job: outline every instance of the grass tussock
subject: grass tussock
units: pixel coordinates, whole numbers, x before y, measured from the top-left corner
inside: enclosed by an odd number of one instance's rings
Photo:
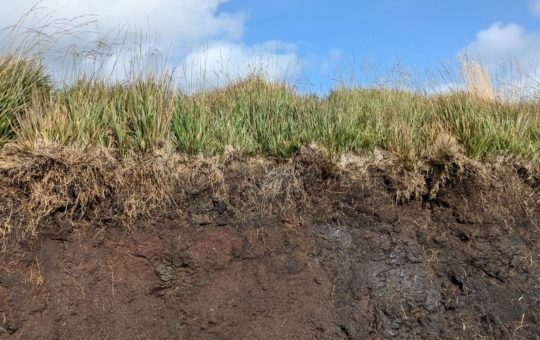
[[[14,137],[14,131],[17,127],[16,126],[17,117],[24,115],[27,108],[31,106],[33,99],[40,100],[47,98],[51,90],[50,81],[43,68],[38,62],[31,60],[20,59],[12,57],[4,57],[0,56],[0,146],[10,139]]]
[[[68,89],[55,92],[45,99],[35,98],[18,121],[17,140],[24,145],[31,146],[38,141],[50,142],[65,146],[98,146],[116,150],[122,153],[129,152],[148,152],[153,150],[166,148],[171,141],[170,124],[174,106],[174,97],[166,83],[158,79],[149,78],[136,80],[127,84],[117,84],[110,86],[100,82],[81,80]]]
[[[483,100],[492,101],[496,99],[496,97],[491,77],[481,63],[466,59],[461,59],[461,65],[464,81],[465,79],[466,90],[470,95]]]

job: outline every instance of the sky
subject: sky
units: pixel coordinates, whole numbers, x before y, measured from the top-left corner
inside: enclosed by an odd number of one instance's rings
[[[26,26],[62,18],[79,18],[71,23],[89,22],[87,26],[74,29],[77,33],[49,43],[61,51],[69,50],[75,45],[80,49],[88,48],[108,32],[107,39],[115,46],[107,55],[106,68],[126,71],[133,63],[128,60],[135,58],[148,62],[158,54],[166,59],[166,65],[175,68],[185,86],[200,87],[220,86],[252,72],[256,72],[271,80],[301,82],[319,89],[329,88],[340,81],[375,81],[396,69],[397,64],[408,70],[434,70],[452,66],[466,53],[468,57],[482,62],[490,72],[499,72],[505,64],[514,63],[533,69],[540,65],[540,0],[455,0],[451,1],[421,0],[381,0],[375,1],[327,0],[64,0],[44,0],[39,2],[32,18],[26,21]],[[0,10],[0,28],[12,25],[35,4],[36,0],[0,0],[1,4],[10,10]],[[129,37],[109,33],[121,27],[126,28],[132,33]],[[54,62],[56,58],[49,58],[52,69],[60,70],[65,69]],[[0,51],[9,51],[5,37],[0,43]]]

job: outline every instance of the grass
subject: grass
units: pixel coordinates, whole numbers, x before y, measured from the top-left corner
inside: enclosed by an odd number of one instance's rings
[[[63,87],[54,86],[40,62],[57,41],[87,28],[88,23],[65,19],[53,20],[48,16],[32,21],[36,14],[34,7],[10,31],[5,43],[13,47],[10,54],[0,58],[0,145],[10,142],[30,148],[46,143],[64,146],[86,147],[91,146],[104,147],[121,155],[127,153],[150,153],[163,149],[180,153],[215,155],[232,148],[245,154],[289,158],[305,145],[317,143],[329,159],[336,159],[346,153],[368,154],[378,149],[386,150],[401,160],[407,168],[415,168],[424,161],[457,152],[467,157],[483,160],[499,156],[512,156],[531,163],[536,170],[540,169],[540,101],[508,100],[497,97],[491,76],[479,63],[465,58],[461,60],[461,78],[465,85],[461,92],[432,95],[386,88],[337,87],[324,97],[298,93],[290,85],[267,82],[255,75],[236,81],[223,88],[194,93],[182,93],[173,82],[174,75],[158,65],[158,75],[145,71],[141,50],[137,50],[144,42],[135,43],[134,58],[122,64],[131,65],[126,81],[112,81],[111,70],[104,71],[113,47],[108,47],[106,36],[99,40],[95,48],[57,57],[76,67],[73,74],[68,71],[70,80],[76,73],[77,55],[88,55],[96,61],[94,74],[83,76]]]
[[[464,63],[463,70],[467,84],[465,91],[436,95],[428,95],[390,89],[342,87],[334,89],[325,97],[300,94],[288,85],[267,82],[254,75],[219,89],[190,94],[179,92],[165,73],[161,76],[133,76],[126,82],[99,81],[100,77],[83,78],[69,86],[53,89],[50,79],[40,64],[29,60],[9,57],[0,60],[0,144],[9,141],[32,147],[43,142],[66,146],[96,146],[108,148],[122,154],[129,152],[146,153],[164,149],[190,154],[216,155],[231,147],[247,155],[257,154],[281,158],[290,157],[304,145],[315,143],[322,147],[329,158],[334,159],[345,153],[369,154],[377,149],[387,150],[399,158],[409,168],[413,168],[421,161],[433,158],[447,150],[460,150],[465,156],[482,160],[502,155],[515,157],[531,163],[535,169],[540,169],[540,103],[533,101],[509,101],[495,98],[487,73],[476,63]]]
[[[385,185],[399,202],[426,197],[434,198],[445,184],[468,174],[481,174],[481,183],[500,183],[500,177],[490,175],[489,168],[496,169],[501,163],[491,161],[500,157],[509,163],[508,168],[536,187],[540,176],[540,101],[499,98],[491,77],[480,64],[464,59],[461,72],[462,90],[439,94],[429,94],[382,87],[338,86],[324,96],[300,93],[288,84],[269,82],[256,75],[235,81],[222,88],[197,92],[182,92],[174,82],[175,76],[158,63],[145,69],[141,51],[134,51],[134,60],[120,64],[127,65],[126,80],[115,81],[118,69],[105,71],[110,60],[106,42],[99,41],[97,47],[81,57],[66,55],[66,85],[58,86],[44,68],[48,47],[41,48],[45,25],[30,30],[28,39],[14,39],[14,52],[0,59],[0,200],[7,203],[0,206],[0,240],[14,230],[26,235],[38,234],[41,220],[57,212],[66,212],[73,218],[116,219],[127,226],[134,220],[164,206],[188,199],[192,193],[211,192],[214,199],[237,200],[257,214],[286,214],[300,202],[308,201],[302,176],[306,168],[326,176],[345,174],[345,183],[359,178],[373,165],[383,172]],[[243,157],[237,153],[252,156],[245,163],[248,172],[260,179],[239,188],[243,194],[231,197],[225,184],[226,163]],[[70,20],[57,22],[68,33],[74,28]],[[56,39],[54,32],[47,35],[54,46]],[[188,154],[218,157],[184,157]],[[96,59],[96,65],[80,64]]]
[[[51,87],[49,78],[45,73],[41,65],[34,61],[0,56],[0,145],[7,140],[12,139],[14,136],[16,118],[23,114],[34,98],[47,97],[51,91]]]
[[[209,188],[217,198],[224,189],[219,157],[190,158],[182,155],[219,155],[233,149],[245,155],[261,155],[282,160],[297,155],[288,162],[277,162],[280,171],[267,173],[259,185],[253,183],[246,199],[259,213],[268,212],[285,213],[289,206],[306,197],[297,165],[310,150],[323,151],[321,171],[335,172],[340,163],[354,154],[365,155],[385,151],[383,159],[373,158],[373,164],[380,164],[386,173],[385,178],[397,202],[425,196],[436,197],[439,190],[465,164],[471,159],[488,161],[488,166],[498,166],[489,160],[501,156],[516,158],[527,165],[518,169],[525,176],[540,176],[540,102],[503,100],[493,97],[480,86],[468,86],[466,91],[432,95],[382,88],[338,87],[324,97],[299,93],[288,85],[268,82],[256,76],[237,81],[223,88],[196,93],[182,93],[172,84],[170,76],[134,76],[124,82],[103,81],[98,77],[82,78],[68,86],[55,88],[39,63],[10,58],[0,63],[0,123],[3,143],[0,164],[0,199],[8,203],[0,207],[0,214],[6,220],[0,228],[0,238],[16,230],[27,236],[38,233],[41,220],[57,211],[64,211],[74,218],[92,215],[103,204],[110,205],[111,215],[126,224],[173,201],[173,191],[199,192]],[[26,218],[19,226],[10,224],[12,214]],[[366,157],[355,157],[364,160],[360,173],[366,170]],[[354,166],[347,171],[353,180]],[[315,143],[316,148],[302,148]]]
[[[158,79],[141,79],[129,84],[108,86],[104,83],[81,80],[72,87],[54,93],[44,100],[39,100],[26,107],[25,115],[19,118],[16,133],[19,140],[30,145],[38,141],[45,141],[63,145],[76,145],[83,146],[94,145],[117,149],[122,152],[132,150],[144,152],[162,147],[170,140],[170,125],[174,104],[174,99],[170,92]]]

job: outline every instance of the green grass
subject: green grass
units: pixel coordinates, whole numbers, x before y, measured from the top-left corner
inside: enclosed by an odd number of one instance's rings
[[[98,145],[120,151],[148,152],[166,147],[188,154],[219,154],[228,146],[247,154],[257,154],[286,158],[298,151],[303,145],[317,143],[327,151],[329,157],[335,157],[347,152],[368,153],[378,148],[394,153],[412,168],[418,161],[432,158],[443,149],[461,149],[464,154],[472,158],[483,159],[499,155],[512,155],[531,162],[540,169],[540,102],[507,102],[484,99],[465,93],[431,96],[386,89],[338,88],[325,97],[299,94],[286,85],[268,83],[256,77],[250,77],[221,89],[194,94],[179,93],[166,79],[150,77],[135,79],[123,84],[107,84],[103,82],[82,80],[69,87],[52,91],[48,78],[41,68],[29,62],[9,60],[0,63],[0,138],[30,145],[45,141],[66,145]]]
[[[44,72],[41,66],[35,61],[15,59],[11,57],[4,57],[0,56],[0,145],[14,136],[16,117],[24,113],[27,107],[31,106],[33,98],[38,98],[43,96],[47,97],[51,89],[49,78]]]
[[[150,78],[137,80],[128,84],[107,85],[101,82],[81,80],[71,87],[51,94],[46,100],[34,101],[32,105],[27,107],[24,116],[18,120],[18,126],[15,130],[18,140],[31,145],[39,141],[53,142],[62,145],[77,145],[81,146],[96,145],[116,149],[122,152],[133,150],[139,152],[146,152],[163,147],[172,141],[171,131],[171,116],[173,112],[175,97],[162,81]]]

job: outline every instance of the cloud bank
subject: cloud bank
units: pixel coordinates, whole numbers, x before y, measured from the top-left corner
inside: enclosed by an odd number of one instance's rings
[[[207,39],[223,39],[236,41],[242,38],[246,15],[241,12],[232,13],[220,12],[218,8],[220,4],[227,1],[221,0],[96,0],[91,1],[83,0],[43,0],[36,5],[40,14],[51,13],[57,18],[73,18],[82,16],[93,17],[97,18],[96,29],[101,34],[117,28],[121,25],[127,25],[141,29],[149,27],[158,32],[167,40],[173,39],[184,48],[188,44],[195,44]],[[18,19],[37,3],[33,0],[19,0],[10,4],[10,11],[0,11],[0,26],[7,26],[15,24]]]
[[[187,55],[179,66],[179,70],[186,82],[187,87],[197,89],[221,86],[227,83],[252,74],[257,74],[271,81],[283,82],[296,73],[301,66],[301,61],[295,52],[296,46],[277,41],[270,41],[265,43],[252,46],[247,46],[243,44],[232,44],[228,42],[215,42],[207,46],[203,46],[193,51]]]
[[[462,53],[466,53],[470,56],[480,61],[485,65],[491,68],[499,67],[502,64],[516,61],[526,65],[540,65],[540,32],[528,32],[522,27],[516,24],[509,24],[505,25],[500,22],[496,22],[488,28],[477,33],[474,41],[468,45]]]
[[[537,96],[540,89],[540,32],[529,31],[517,24],[505,24],[497,21],[488,28],[478,32],[474,41],[466,46],[459,54],[460,58],[464,56],[470,59],[481,62],[493,76],[496,85],[503,94],[526,96]]]
[[[147,67],[151,70],[165,67],[179,69],[181,86],[211,87],[217,86],[246,75],[248,71],[257,73],[271,80],[282,80],[297,71],[300,64],[294,45],[273,41],[269,41],[250,46],[242,42],[247,16],[244,12],[223,12],[219,6],[229,0],[44,0],[36,4],[34,0],[20,0],[10,5],[10,11],[0,11],[0,27],[12,26],[35,5],[36,8],[24,23],[26,27],[37,27],[46,22],[45,32],[57,33],[68,27],[73,33],[56,40],[48,47],[64,53],[68,51],[75,51],[79,59],[79,69],[89,72],[98,68],[112,79],[118,79],[134,71],[134,64],[141,68]],[[51,71],[58,73],[65,72],[65,59],[61,64],[56,56],[47,58]],[[0,52],[6,52],[8,46],[0,40]],[[78,18],[73,21],[61,20],[57,18]]]

